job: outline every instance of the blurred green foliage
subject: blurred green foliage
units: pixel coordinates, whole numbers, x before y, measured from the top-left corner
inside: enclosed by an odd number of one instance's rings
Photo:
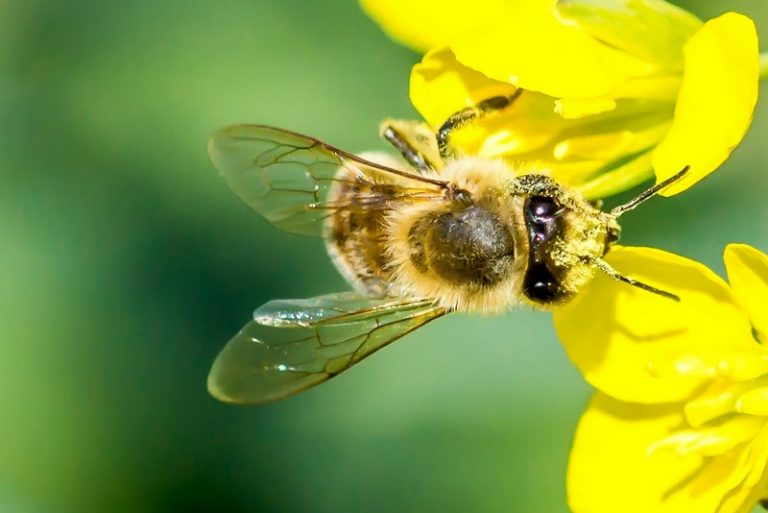
[[[250,0],[101,2],[94,0],[13,0],[4,3],[0,26],[0,411],[0,511],[53,512],[293,511],[297,512],[474,511],[566,511],[564,477],[571,434],[589,392],[557,343],[547,314],[522,311],[496,318],[454,317],[436,322],[328,384],[285,402],[253,409],[217,404],[205,391],[205,377],[215,354],[260,303],[274,297],[303,297],[345,289],[319,242],[276,232],[245,207],[217,177],[206,157],[206,137],[217,128],[239,121],[263,122],[309,133],[352,151],[385,147],[376,136],[378,121],[387,116],[414,117],[407,98],[408,70],[418,57],[393,43],[350,1]],[[720,172],[679,198],[655,201],[625,220],[625,244],[656,246],[696,258],[721,270],[721,248],[730,241],[744,241],[768,250],[766,162],[767,106],[762,104],[749,137]],[[685,5],[706,18],[732,8],[752,15],[762,34],[768,33],[768,4],[755,0],[690,2]]]

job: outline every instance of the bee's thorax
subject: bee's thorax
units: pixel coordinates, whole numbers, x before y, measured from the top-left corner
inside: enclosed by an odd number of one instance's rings
[[[388,253],[393,272],[393,287],[397,293],[432,298],[448,309],[486,313],[502,311],[518,303],[522,261],[516,257],[525,247],[521,242],[520,220],[518,214],[520,201],[507,193],[507,187],[515,172],[502,162],[469,158],[449,162],[440,172],[440,177],[453,185],[441,204],[416,204],[394,211],[388,216],[389,226]]]
[[[455,209],[422,217],[415,222],[409,231],[410,259],[414,266],[423,272],[431,270],[447,282],[458,284],[473,284],[479,286],[494,286],[505,278],[514,260],[514,240],[507,224],[495,213],[477,204],[472,204],[467,206],[459,204]]]

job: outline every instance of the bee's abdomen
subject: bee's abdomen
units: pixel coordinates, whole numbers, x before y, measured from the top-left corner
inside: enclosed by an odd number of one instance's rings
[[[364,182],[340,182],[333,194],[333,202],[346,206],[332,212],[327,219],[325,235],[328,252],[339,271],[355,288],[358,292],[368,295],[379,296],[387,293],[390,276],[386,259],[386,216],[390,209],[385,207],[393,198],[394,188],[385,184],[368,184]],[[375,208],[370,208],[372,200],[382,202]]]

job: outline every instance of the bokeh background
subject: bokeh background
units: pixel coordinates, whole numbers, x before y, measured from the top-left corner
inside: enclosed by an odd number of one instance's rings
[[[392,42],[349,0],[243,0],[195,1],[5,0],[0,11],[0,512],[302,512],[479,511],[566,512],[564,477],[571,435],[590,392],[566,359],[546,314],[521,311],[494,318],[455,316],[430,325],[327,384],[288,401],[261,407],[237,407],[216,403],[204,390],[208,367],[224,342],[246,322],[254,307],[273,297],[307,297],[346,288],[326,257],[321,242],[275,231],[243,205],[216,175],[206,157],[206,136],[221,126],[241,121],[268,123],[311,134],[352,151],[386,147],[377,138],[377,123],[386,116],[413,117],[407,90],[408,71],[418,56]],[[761,103],[750,135],[722,170],[683,196],[653,202],[625,219],[625,244],[657,246],[698,259],[721,271],[721,248],[730,241],[744,241],[768,250],[767,168],[768,105]],[[705,18],[732,8],[753,16],[761,34],[768,34],[768,4],[762,0],[689,1],[682,4]]]

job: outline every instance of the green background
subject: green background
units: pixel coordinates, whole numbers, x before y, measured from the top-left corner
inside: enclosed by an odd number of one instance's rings
[[[386,147],[377,138],[377,124],[384,116],[414,117],[407,93],[408,70],[418,56],[392,42],[350,1],[251,0],[185,1],[14,0],[3,2],[0,17],[0,470],[0,512],[61,512],[290,511],[295,512],[484,511],[565,512],[564,474],[572,431],[590,393],[557,344],[548,314],[520,311],[493,318],[454,316],[428,326],[328,384],[284,402],[262,407],[235,407],[215,402],[205,391],[205,377],[215,354],[260,303],[274,297],[303,297],[346,289],[318,241],[275,231],[237,199],[213,171],[206,154],[206,137],[219,127],[243,120],[272,124],[311,134],[351,151]],[[690,256],[720,270],[723,245],[740,240],[768,250],[767,158],[768,106],[762,103],[747,139],[720,171],[689,192],[670,200],[657,200],[625,218],[624,244],[655,246]],[[686,2],[695,13],[708,18],[731,8],[753,16],[761,33],[768,33],[768,2],[743,0]]]

